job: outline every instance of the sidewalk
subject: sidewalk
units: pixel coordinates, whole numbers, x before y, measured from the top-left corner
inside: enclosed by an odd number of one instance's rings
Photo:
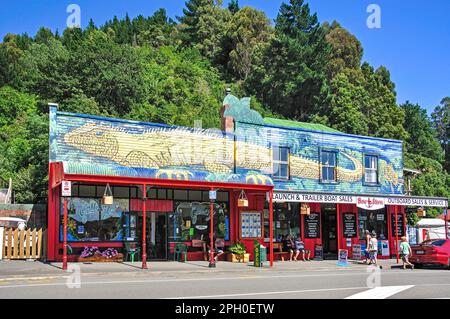
[[[252,273],[264,271],[265,272],[276,272],[303,271],[307,272],[322,271],[354,271],[366,269],[367,266],[361,262],[349,261],[347,266],[338,266],[336,260],[326,260],[324,261],[298,262],[280,261],[274,262],[274,266],[270,269],[268,261],[262,268],[255,268],[252,263],[241,264],[241,263],[219,262],[215,268],[208,268],[208,262],[200,261],[191,261],[186,263],[169,261],[155,262],[147,261],[148,270],[141,269],[141,262],[107,263],[68,263],[69,267],[72,265],[78,265],[83,275],[121,274],[132,275],[130,274],[166,275],[170,275],[186,273],[192,274],[199,273],[209,273],[213,272],[222,273]],[[7,278],[38,277],[60,277],[67,276],[67,272],[62,271],[62,263],[48,263],[16,260],[10,261],[0,261],[0,281]],[[379,264],[383,266],[383,269],[389,269],[397,263],[395,259],[388,260],[380,260]]]

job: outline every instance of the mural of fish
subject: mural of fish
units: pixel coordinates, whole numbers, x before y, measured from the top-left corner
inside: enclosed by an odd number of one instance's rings
[[[197,165],[203,167],[208,171],[215,173],[232,173],[234,169],[234,149],[245,150],[236,157],[236,166],[242,169],[257,171],[267,174],[272,174],[272,149],[263,146],[242,141],[235,141],[230,137],[215,133],[210,133],[206,130],[193,130],[181,128],[170,128],[160,127],[150,128],[139,133],[127,131],[120,127],[118,128],[108,125],[103,125],[97,122],[90,122],[64,135],[64,142],[81,151],[111,160],[122,166],[161,169],[171,168]],[[308,179],[318,179],[320,175],[320,162],[300,156],[290,155],[290,168],[291,176]],[[350,169],[338,166],[336,170],[338,179],[342,181],[354,182],[362,178],[363,167],[360,161],[350,155],[341,153],[353,163],[354,168]],[[178,179],[189,179],[189,174],[180,174]]]

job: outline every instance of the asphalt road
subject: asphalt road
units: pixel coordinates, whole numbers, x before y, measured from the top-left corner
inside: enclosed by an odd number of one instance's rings
[[[212,299],[269,299],[348,298],[381,299],[438,298],[450,298],[450,270],[442,269],[418,269],[414,270],[384,269],[378,272],[366,268],[352,269],[275,272],[271,271],[235,272],[153,274],[147,273],[135,273],[83,275],[59,276],[50,277],[4,278],[0,281],[0,299],[23,298],[55,298],[59,299],[84,298],[171,298],[180,300],[185,298]]]

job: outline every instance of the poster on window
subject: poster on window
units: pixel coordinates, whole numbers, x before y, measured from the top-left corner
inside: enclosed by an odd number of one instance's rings
[[[261,212],[241,212],[241,237],[244,238],[261,238],[262,236],[262,217]]]

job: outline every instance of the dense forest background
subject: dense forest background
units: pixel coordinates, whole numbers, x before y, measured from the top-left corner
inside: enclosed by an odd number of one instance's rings
[[[7,34],[0,45],[0,178],[6,181],[12,177],[17,203],[46,202],[48,158],[48,102],[58,102],[59,110],[189,126],[201,118],[204,127],[219,127],[219,111],[227,86],[237,96],[252,96],[252,107],[263,115],[324,124],[343,132],[404,140],[404,167],[420,170],[421,174],[412,181],[413,195],[450,197],[450,167],[449,130],[450,97],[444,97],[430,117],[422,106],[408,102],[397,106],[395,86],[386,67],[375,68],[362,60],[363,48],[358,39],[336,21],[321,24],[303,0],[291,0],[281,4],[276,21],[270,21],[264,12],[251,7],[240,7],[237,0],[232,0],[226,7],[219,0],[187,0],[182,17],[168,18],[164,9],[159,9],[152,16],[120,19],[116,17],[98,27],[92,20],[85,29],[74,28],[55,33],[43,27],[34,36]]]

